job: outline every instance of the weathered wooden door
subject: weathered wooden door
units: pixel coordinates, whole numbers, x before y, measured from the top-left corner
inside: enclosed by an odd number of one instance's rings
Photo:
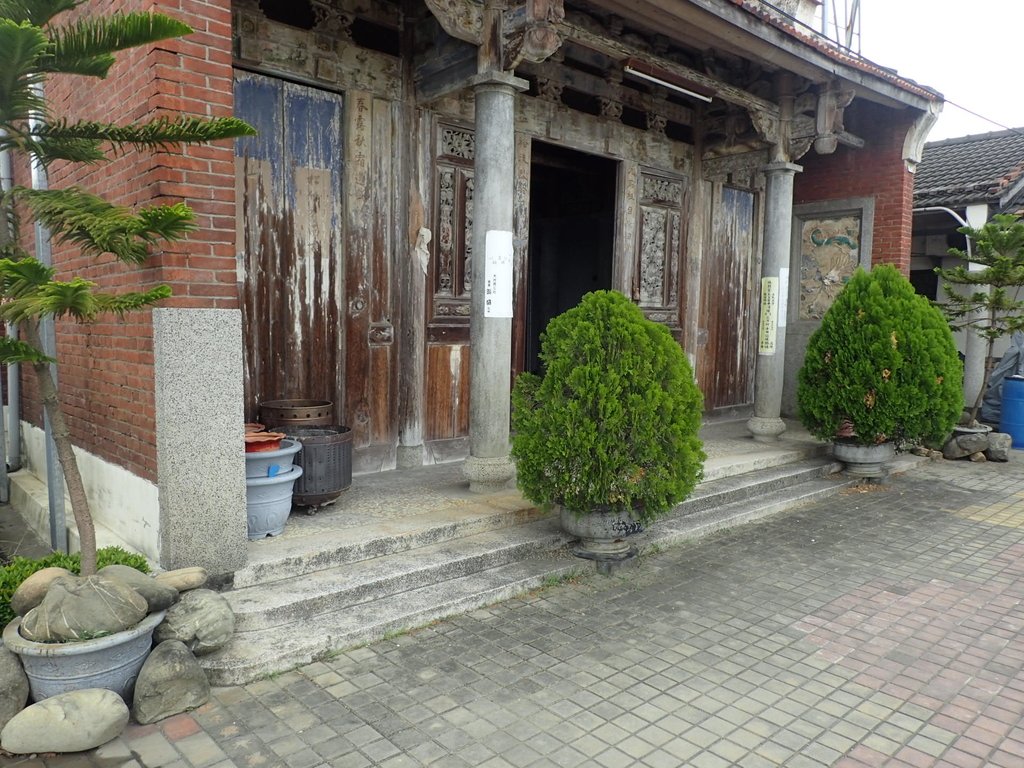
[[[257,128],[258,136],[236,140],[236,156],[238,244],[241,250],[246,414],[252,420],[260,401],[279,399],[324,399],[334,401],[338,419],[343,418],[344,391],[343,306],[344,286],[342,194],[342,99],[339,95],[251,73],[236,72],[234,113]]]
[[[753,399],[754,366],[752,288],[759,267],[756,257],[755,216],[755,196],[753,192],[717,184],[712,185],[711,223],[702,261],[700,324],[705,341],[698,354],[698,380],[705,397],[705,408],[709,410],[749,404]]]

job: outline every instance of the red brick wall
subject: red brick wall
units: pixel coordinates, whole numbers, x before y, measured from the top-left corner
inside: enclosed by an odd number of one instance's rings
[[[175,295],[161,306],[236,308],[238,304],[235,263],[234,172],[232,141],[169,152],[129,152],[109,163],[86,168],[55,165],[50,169],[50,188],[78,184],[124,207],[184,201],[193,208],[198,228],[186,241],[163,250],[156,249],[146,267],[123,265],[110,257],[83,257],[77,250],[54,243],[54,263],[62,279],[77,274],[97,283],[102,290],[119,291],[144,289],[162,283],[170,285]],[[93,0],[76,13],[158,10],[187,22],[196,32],[184,39],[160,43],[151,48],[122,52],[106,80],[54,77],[45,86],[55,115],[123,123],[173,112],[225,117],[233,112],[230,0],[156,0]],[[92,325],[58,324],[59,379],[74,444],[156,482],[154,379],[151,312],[143,311],[124,318],[102,317]],[[24,417],[40,425],[40,411],[30,374],[25,381]]]
[[[871,103],[855,101],[846,111],[845,122],[847,130],[865,140],[864,148],[854,149],[841,145],[832,155],[818,155],[812,150],[798,161],[805,168],[795,178],[794,203],[801,204],[853,197],[870,197],[875,199],[872,258],[873,264],[892,263],[909,275],[912,213],[913,175],[907,171],[902,156],[904,139],[916,115],[908,110],[900,111],[888,109]]]

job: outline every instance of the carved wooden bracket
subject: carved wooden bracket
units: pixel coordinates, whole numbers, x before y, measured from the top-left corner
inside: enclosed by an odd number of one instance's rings
[[[483,3],[476,0],[425,0],[427,7],[448,34],[455,38],[478,45],[482,44],[483,36]]]
[[[814,143],[815,151],[819,154],[830,154],[834,152],[840,142],[840,138],[845,132],[843,121],[844,109],[853,101],[855,93],[852,89],[840,89],[834,80],[820,89],[817,101],[816,116],[816,134]]]
[[[503,56],[505,68],[511,70],[523,60],[538,63],[545,60],[561,47],[562,39],[557,26],[564,20],[565,14],[562,0],[527,0],[524,4],[515,6],[503,15],[504,41]]]
[[[551,56],[561,45],[562,39],[557,27],[564,21],[564,10],[562,0],[526,0],[508,9],[498,17],[503,70],[509,71],[524,60],[539,63]],[[489,34],[484,28],[484,4],[479,0],[425,0],[427,6],[446,32],[453,37],[477,45],[482,45]]]

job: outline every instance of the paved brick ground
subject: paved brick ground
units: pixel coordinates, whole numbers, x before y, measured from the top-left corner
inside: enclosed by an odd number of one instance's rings
[[[11,760],[18,767],[287,766],[291,768],[382,766],[676,767],[761,766],[1024,766],[1024,606],[1024,456],[1007,465],[937,462],[883,486],[844,492],[830,501],[646,558],[640,569],[610,578],[590,576],[363,648],[249,686],[217,690],[210,705],[151,727],[130,726],[121,738],[90,754]]]

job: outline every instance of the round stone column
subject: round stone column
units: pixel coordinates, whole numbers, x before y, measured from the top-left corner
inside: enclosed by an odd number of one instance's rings
[[[514,178],[514,137],[515,92],[528,86],[526,82],[502,71],[478,75],[474,81],[475,101],[475,140],[472,257],[472,295],[470,333],[470,455],[463,469],[473,491],[486,492],[505,488],[514,475],[514,466],[510,456],[510,405],[512,338],[512,257]]]
[[[780,416],[783,390],[786,328],[785,309],[787,305],[792,224],[794,173],[803,170],[801,166],[786,162],[776,162],[765,166],[766,181],[765,204],[765,233],[762,263],[762,304],[770,298],[772,303],[767,317],[762,305],[755,372],[754,415],[746,424],[755,441],[770,442],[776,440],[787,428]]]

